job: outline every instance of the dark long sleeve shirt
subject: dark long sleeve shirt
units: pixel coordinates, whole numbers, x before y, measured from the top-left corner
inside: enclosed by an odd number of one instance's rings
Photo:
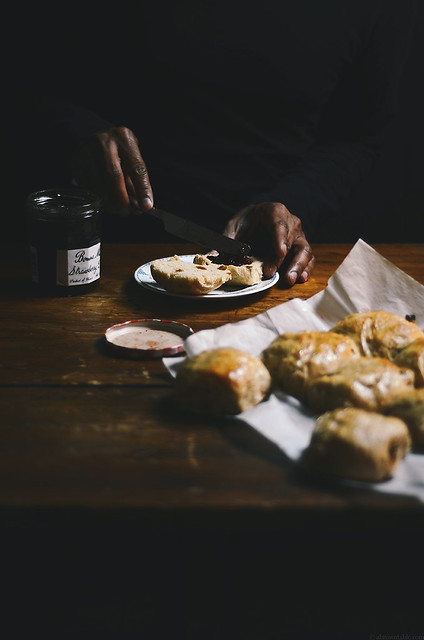
[[[40,186],[47,186],[56,170],[70,177],[67,159],[74,145],[89,134],[112,125],[126,125],[134,131],[150,173],[156,204],[221,229],[228,218],[245,204],[277,200],[301,218],[305,232],[310,239],[333,218],[342,215],[343,203],[364,175],[368,174],[383,144],[385,133],[396,113],[398,88],[414,24],[414,0],[264,0],[259,4],[222,0],[203,4],[195,0],[173,3],[157,1],[140,3],[132,13],[131,4],[119,16],[77,15],[55,33],[56,44],[46,42],[40,56],[46,68],[56,65],[54,80],[36,83],[37,74],[32,74],[33,117],[28,119],[28,139],[39,158]]]

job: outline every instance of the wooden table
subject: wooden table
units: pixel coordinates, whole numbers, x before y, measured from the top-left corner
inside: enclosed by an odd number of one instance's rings
[[[31,603],[37,588],[36,577],[48,572],[51,587],[65,579],[67,598],[61,599],[54,588],[48,591],[57,615],[48,617],[38,601],[31,615],[56,631],[66,623],[70,629],[107,629],[156,631],[166,623],[158,602],[173,602],[181,589],[189,599],[188,614],[181,605],[173,611],[184,627],[184,637],[210,638],[258,637],[255,620],[264,634],[270,619],[274,593],[269,594],[266,607],[260,595],[264,568],[276,567],[305,591],[298,569],[300,558],[318,571],[316,562],[337,548],[353,575],[366,545],[373,570],[386,570],[385,553],[391,558],[391,571],[404,570],[396,545],[408,543],[403,553],[414,555],[422,533],[423,507],[416,500],[306,481],[276,448],[241,423],[183,415],[176,411],[172,399],[172,382],[161,360],[134,360],[117,357],[105,348],[103,333],[112,324],[138,318],[159,318],[187,323],[196,331],[248,318],[296,296],[305,299],[323,289],[332,274],[352,247],[348,245],[316,245],[317,267],[310,282],[287,289],[280,285],[254,296],[211,301],[178,299],[145,290],[132,277],[136,267],[154,258],[197,251],[195,246],[182,244],[109,244],[102,247],[102,275],[99,287],[88,295],[65,298],[42,298],[31,290],[26,247],[3,247],[0,259],[3,297],[1,343],[0,508],[2,527],[9,551],[4,556],[16,590],[22,589],[22,570],[31,587]],[[424,284],[424,245],[379,245],[375,249]],[[207,591],[209,604],[219,583],[219,614],[212,625],[203,627],[208,608],[195,586],[197,579]],[[295,610],[292,618],[285,613],[285,630],[307,629],[303,612]],[[69,592],[73,587],[81,595],[73,617],[69,612]],[[140,608],[135,602],[134,584],[150,604]],[[105,586],[114,574],[113,598],[105,598]],[[253,574],[257,579],[248,596],[243,587]],[[305,564],[309,587],[318,585]],[[234,599],[231,613],[223,593]],[[364,629],[372,632],[370,611]],[[381,626],[374,631],[394,632],[394,628]],[[323,609],[314,605],[315,620]],[[131,610],[131,626],[124,612]],[[81,571],[87,578],[81,587]]]

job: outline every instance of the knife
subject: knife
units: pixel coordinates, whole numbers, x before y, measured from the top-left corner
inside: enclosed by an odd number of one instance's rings
[[[221,253],[245,257],[250,255],[251,247],[247,244],[230,238],[197,224],[190,220],[182,218],[176,215],[155,207],[152,209],[144,212],[160,220],[163,224],[167,232],[180,238],[200,245],[208,249],[214,249]]]

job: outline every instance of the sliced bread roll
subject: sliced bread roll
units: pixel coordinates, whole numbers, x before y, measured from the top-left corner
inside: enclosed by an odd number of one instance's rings
[[[239,265],[222,263],[230,272],[231,278],[228,284],[232,286],[250,286],[261,282],[263,277],[263,262],[253,258],[248,258],[248,263]],[[220,264],[215,261],[219,261],[220,257],[219,255],[215,257],[213,262],[207,255],[197,254],[194,259],[195,264],[205,265]]]
[[[184,261],[179,256],[175,255],[171,258],[154,260],[151,264],[151,273],[156,282],[165,289],[174,293],[199,295],[203,295],[218,288],[223,284],[229,281],[231,277],[231,273],[225,266],[212,264],[204,265],[199,265]]]

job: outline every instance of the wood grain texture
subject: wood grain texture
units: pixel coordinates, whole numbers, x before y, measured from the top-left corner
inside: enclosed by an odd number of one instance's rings
[[[318,510],[336,511],[380,507],[415,506],[415,501],[316,484],[300,477],[280,451],[241,423],[196,417],[178,412],[173,403],[172,382],[161,360],[134,360],[118,357],[106,349],[102,333],[112,324],[138,318],[160,318],[188,323],[196,331],[251,317],[294,297],[307,298],[321,290],[349,251],[350,245],[322,245],[315,247],[318,265],[310,282],[289,289],[279,286],[254,296],[214,301],[176,299],[145,290],[132,277],[136,267],[154,258],[197,250],[189,245],[110,245],[103,246],[101,283],[94,293],[68,298],[42,298],[32,292],[25,249],[21,247],[4,248],[1,268],[3,291],[0,378],[2,417],[0,432],[0,505],[6,508],[25,507],[83,508],[153,510],[216,514],[226,512],[274,513],[279,521],[287,514],[312,514]],[[384,245],[375,248],[418,280],[424,283],[424,245]]]
[[[104,330],[113,323],[139,318],[156,317],[181,321],[199,330],[250,317],[297,296],[305,299],[323,289],[351,246],[316,246],[318,264],[310,282],[288,289],[276,287],[258,296],[218,301],[183,301],[146,291],[135,283],[132,272],[149,259],[196,250],[186,245],[104,245],[100,287],[86,296],[58,299],[40,298],[31,291],[26,248],[5,246],[0,255],[2,295],[0,345],[0,515],[2,579],[7,588],[3,597],[2,632],[8,638],[30,637],[39,628],[47,638],[179,638],[186,640],[273,640],[280,638],[365,638],[375,631],[394,634],[422,627],[422,599],[412,577],[424,570],[421,549],[424,510],[415,500],[314,481],[301,476],[281,451],[241,422],[203,418],[177,412],[173,400],[172,383],[161,361],[119,359],[105,349],[102,339]],[[383,254],[424,284],[424,246],[381,246]]]

